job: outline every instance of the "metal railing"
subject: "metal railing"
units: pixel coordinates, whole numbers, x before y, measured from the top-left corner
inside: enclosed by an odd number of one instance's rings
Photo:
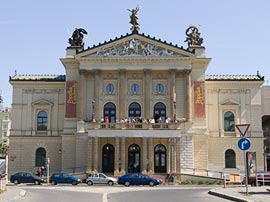
[[[182,124],[178,122],[176,123],[152,123],[154,124],[148,123],[108,123],[90,122],[84,122],[79,124],[84,124],[85,126],[88,130],[95,129],[107,129],[126,130],[152,130],[174,130],[181,129],[180,125]]]
[[[256,186],[261,186],[270,185],[270,172],[265,172],[261,171],[263,172],[256,172],[255,177],[256,175]]]

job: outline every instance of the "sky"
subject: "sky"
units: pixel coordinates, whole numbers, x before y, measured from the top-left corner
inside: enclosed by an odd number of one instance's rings
[[[89,33],[85,39],[86,47],[115,38],[130,32],[129,16],[130,12],[126,9],[133,9],[139,5],[138,20],[140,27],[140,32],[178,45],[187,48],[185,31],[189,25],[200,26],[199,30],[204,40],[203,45],[206,49],[206,56],[213,59],[207,69],[206,75],[256,75],[257,71],[266,78],[264,85],[269,85],[270,73],[270,0],[228,0],[224,1],[210,0],[116,0],[111,1],[107,0],[48,0],[44,1],[30,0],[2,0],[0,7],[0,93],[4,100],[4,107],[10,107],[12,102],[12,87],[9,83],[9,76],[13,76],[16,70],[17,74],[65,74],[65,70],[59,59],[65,57],[65,50],[68,45],[68,40],[76,28],[83,28]]]

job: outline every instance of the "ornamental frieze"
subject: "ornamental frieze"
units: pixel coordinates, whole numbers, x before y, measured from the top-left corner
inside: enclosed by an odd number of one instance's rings
[[[173,56],[184,56],[182,55],[174,52],[165,48],[141,41],[137,39],[132,39],[132,40],[119,44],[113,46],[105,49],[103,48],[99,49],[95,54],[97,56],[103,57],[124,56]]]

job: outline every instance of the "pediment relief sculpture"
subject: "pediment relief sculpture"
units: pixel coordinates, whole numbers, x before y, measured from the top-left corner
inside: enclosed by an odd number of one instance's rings
[[[157,46],[153,44],[147,43],[137,39],[131,39],[131,40],[121,43],[105,49],[103,48],[99,49],[95,54],[94,52],[94,56],[104,57],[123,56],[160,56],[158,57],[167,56],[185,56],[167,49],[162,47]]]

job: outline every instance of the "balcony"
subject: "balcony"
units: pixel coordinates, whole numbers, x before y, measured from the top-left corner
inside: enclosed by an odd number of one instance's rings
[[[125,123],[109,123],[91,122],[87,122],[81,121],[77,123],[77,132],[85,132],[91,130],[181,130],[181,122],[171,123]]]

